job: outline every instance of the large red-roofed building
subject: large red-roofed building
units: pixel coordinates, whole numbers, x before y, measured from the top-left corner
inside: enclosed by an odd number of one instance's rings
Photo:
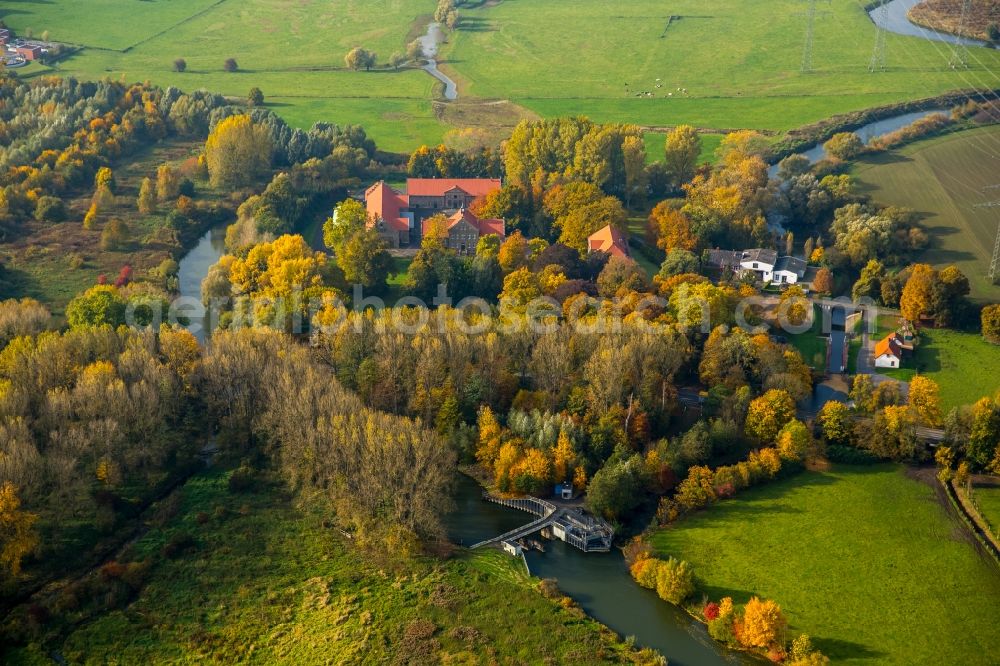
[[[463,212],[476,200],[500,189],[502,182],[498,179],[446,179],[412,178],[407,180],[406,194],[398,192],[382,181],[371,186],[365,193],[366,205],[371,221],[392,247],[400,247],[417,243],[422,233],[423,219],[439,213]],[[462,232],[456,231],[457,250],[471,237],[467,232],[469,228],[482,229],[482,224],[490,223],[486,226],[494,230],[499,222],[499,231],[488,231],[503,236],[503,220],[480,220],[470,213],[458,220],[453,217],[451,229],[458,225]],[[475,243],[471,243],[471,250],[467,244],[466,251],[474,251]],[[469,216],[476,220],[475,224],[471,222]]]

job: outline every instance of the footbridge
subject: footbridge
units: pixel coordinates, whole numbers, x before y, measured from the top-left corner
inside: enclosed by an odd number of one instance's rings
[[[538,517],[532,522],[497,536],[472,545],[472,549],[508,541],[513,542],[526,537],[547,527],[551,527],[554,536],[586,552],[606,552],[610,550],[614,532],[612,527],[603,520],[584,514],[581,509],[574,507],[561,507],[551,502],[533,497],[509,499],[500,498],[484,493],[483,498],[488,501],[527,512]]]

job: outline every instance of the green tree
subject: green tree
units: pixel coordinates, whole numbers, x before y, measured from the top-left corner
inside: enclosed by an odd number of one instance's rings
[[[336,206],[333,217],[327,219],[323,227],[323,237],[325,246],[336,253],[339,247],[358,232],[366,228],[368,219],[368,214],[364,204],[354,199],[345,199]]]
[[[263,91],[258,87],[252,87],[248,93],[247,102],[250,107],[259,107],[263,106],[265,101]]]
[[[377,60],[376,54],[361,47],[355,47],[349,51],[345,57],[345,63],[348,68],[357,71],[363,69],[367,71],[371,69],[376,64]]]
[[[144,215],[152,214],[156,208],[156,198],[155,187],[152,180],[147,177],[142,180],[139,194],[137,200],[137,206],[140,213]]]
[[[224,71],[231,73],[238,71],[238,65],[237,61],[233,58],[227,58],[224,62],[223,67]]]
[[[587,488],[587,506],[594,513],[613,520],[622,517],[641,503],[645,492],[644,466],[642,457],[637,454],[630,457],[617,460],[609,460],[592,478]]]
[[[981,329],[983,337],[988,341],[994,344],[1000,344],[1000,304],[992,304],[984,307],[981,313]]]
[[[126,304],[115,287],[108,285],[99,285],[89,289],[76,297],[67,305],[66,312],[67,320],[71,328],[80,328],[107,324],[114,327],[124,324]]]
[[[105,226],[101,233],[100,244],[101,248],[106,251],[119,251],[125,248],[129,242],[130,230],[126,222],[116,218],[109,221]]]
[[[356,232],[344,243],[339,246],[335,256],[336,265],[343,271],[345,280],[350,284],[359,284],[367,289],[384,290],[392,263],[384,241],[375,229],[363,229]]]
[[[701,141],[700,136],[694,128],[688,125],[680,125],[669,133],[665,141],[665,165],[671,185],[677,188],[682,184],[689,181],[693,178],[697,165],[697,161],[701,153]]]
[[[824,150],[830,155],[839,159],[846,160],[851,160],[858,156],[864,149],[864,144],[859,136],[853,132],[844,132],[833,135],[824,145]]]

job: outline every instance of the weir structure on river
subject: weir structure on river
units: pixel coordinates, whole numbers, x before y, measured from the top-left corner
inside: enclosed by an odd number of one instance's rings
[[[506,499],[495,497],[487,493],[483,493],[484,500],[524,511],[539,517],[536,520],[495,537],[484,540],[471,546],[472,549],[504,542],[512,542],[526,537],[547,527],[551,527],[553,536],[585,552],[606,552],[610,550],[614,532],[613,528],[603,520],[587,515],[578,507],[559,506],[551,502],[533,497]]]

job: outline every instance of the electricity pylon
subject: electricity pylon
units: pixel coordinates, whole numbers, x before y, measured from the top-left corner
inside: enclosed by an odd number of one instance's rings
[[[888,16],[887,3],[885,1],[877,8],[878,18],[874,21],[877,29],[873,53],[868,68],[869,72],[884,71],[886,68],[887,55],[886,54],[886,30],[884,26],[888,23]]]
[[[963,0],[956,42],[952,47],[952,52],[949,64],[953,69],[968,67],[969,52],[965,41],[965,37],[968,18],[970,11],[971,0]]]
[[[817,12],[817,0],[808,0],[809,6],[805,13],[807,21],[806,28],[806,33],[801,65],[801,71],[805,73],[813,71],[812,61],[812,57],[814,38],[815,22],[817,15],[825,14],[828,12]]]
[[[1000,222],[998,222],[998,228],[988,276],[992,284],[995,283],[1000,262]],[[977,208],[991,208],[1000,207],[1000,200],[999,200],[974,205]],[[999,189],[1000,185],[995,185],[984,188],[984,190]]]

